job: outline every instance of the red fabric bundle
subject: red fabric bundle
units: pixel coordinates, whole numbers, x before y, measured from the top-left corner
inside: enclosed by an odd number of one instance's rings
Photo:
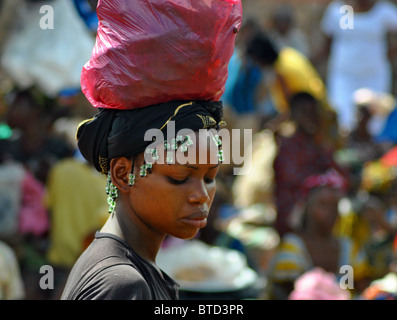
[[[99,0],[97,10],[99,24],[96,42],[91,58],[83,68],[81,82],[83,92],[94,107],[122,109],[132,109],[177,100],[219,100],[223,93],[228,73],[227,68],[234,49],[235,38],[242,21],[242,9],[241,0]]]

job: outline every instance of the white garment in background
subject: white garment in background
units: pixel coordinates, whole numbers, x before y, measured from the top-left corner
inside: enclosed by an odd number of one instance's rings
[[[1,55],[1,66],[4,70],[18,86],[21,90],[32,86],[36,86],[51,98],[57,96],[63,89],[80,89],[80,80],[82,67],[90,58],[95,42],[95,38],[79,16],[72,0],[45,0],[47,1],[24,2],[14,20],[15,25],[4,45],[4,49]],[[46,14],[51,15],[51,12],[45,13],[40,13],[41,8],[45,8],[44,5],[50,6],[53,10],[53,29],[42,29],[41,20],[46,18]]]
[[[328,68],[328,76],[327,83],[329,99],[338,114],[338,119],[341,127],[351,130],[355,123],[355,107],[353,103],[353,92],[361,88],[368,88],[380,92],[390,92],[392,80],[391,66],[387,55],[388,47],[386,34],[390,31],[397,31],[397,6],[388,1],[377,1],[369,11],[360,13],[354,12],[354,22],[353,29],[342,29],[340,23],[346,12],[340,10],[346,3],[342,1],[334,1],[329,4],[324,14],[321,24],[323,32],[333,38]]]
[[[19,300],[25,298],[25,290],[23,280],[21,275],[19,263],[16,255],[13,249],[9,245],[4,242],[0,241],[0,300]]]

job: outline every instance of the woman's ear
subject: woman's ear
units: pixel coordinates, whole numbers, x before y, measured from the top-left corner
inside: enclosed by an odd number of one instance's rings
[[[130,189],[129,184],[129,175],[131,171],[132,165],[132,160],[129,159],[124,157],[119,157],[121,158],[115,158],[111,160],[110,166],[110,170],[113,184],[115,185],[120,192],[125,192],[125,193],[129,192]]]

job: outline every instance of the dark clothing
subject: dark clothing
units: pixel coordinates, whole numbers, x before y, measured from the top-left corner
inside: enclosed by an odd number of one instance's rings
[[[105,233],[98,232],[93,242],[80,257],[74,266],[69,276],[68,280],[61,298],[63,300],[173,300],[178,299],[178,285],[168,276],[163,272],[157,269],[138,255],[128,246],[126,242],[114,235]]]

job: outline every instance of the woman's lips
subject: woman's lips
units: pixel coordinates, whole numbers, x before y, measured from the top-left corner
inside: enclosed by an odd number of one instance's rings
[[[185,218],[181,220],[182,222],[191,226],[199,229],[204,228],[207,224],[207,219],[205,218],[201,220]]]
[[[180,220],[184,223],[192,226],[196,228],[204,228],[207,224],[207,222],[208,212],[198,212],[183,218]]]

